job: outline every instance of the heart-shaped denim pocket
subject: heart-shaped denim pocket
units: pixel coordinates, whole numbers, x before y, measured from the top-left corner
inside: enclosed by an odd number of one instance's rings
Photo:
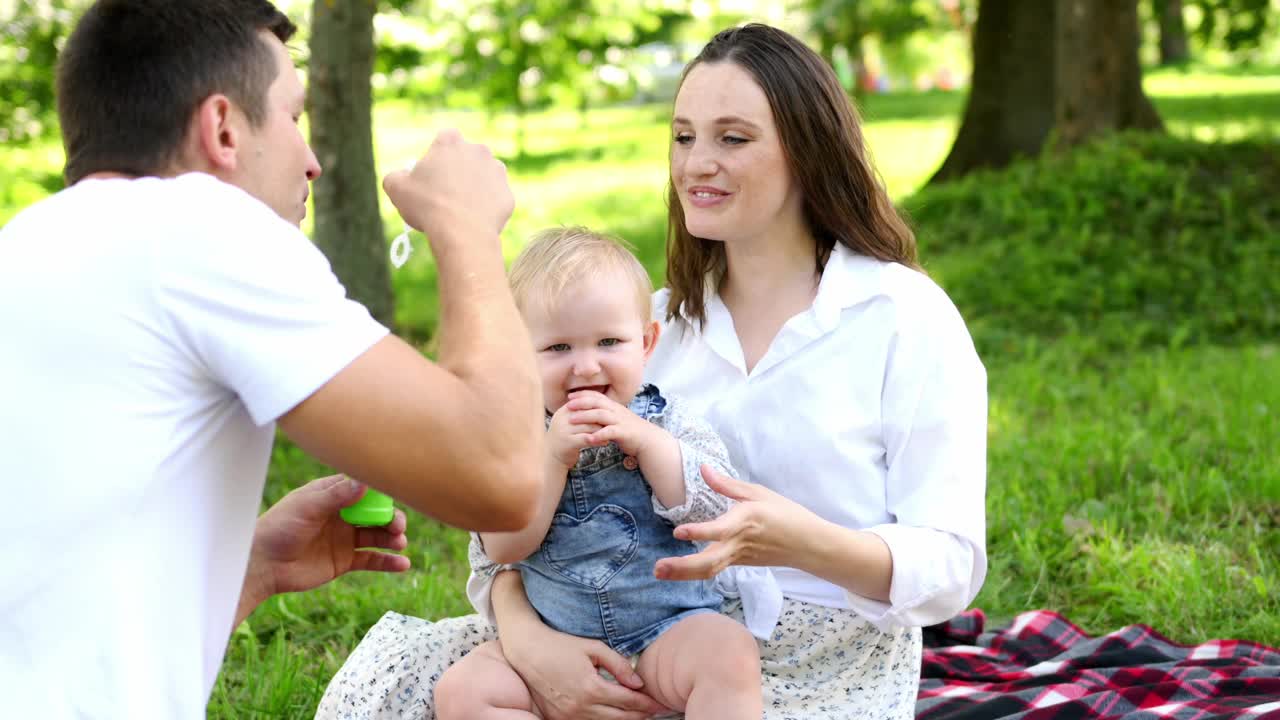
[[[581,519],[562,513],[556,514],[540,550],[547,565],[571,580],[595,589],[601,589],[635,554],[638,543],[638,533],[634,516],[626,509],[616,505],[606,504],[598,506]]]

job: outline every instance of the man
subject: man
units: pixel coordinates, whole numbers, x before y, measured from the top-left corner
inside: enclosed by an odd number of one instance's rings
[[[479,530],[514,530],[528,522],[539,484],[542,408],[529,340],[506,287],[498,235],[514,205],[503,168],[484,148],[443,132],[412,170],[390,173],[383,186],[406,222],[428,235],[438,263],[441,293],[441,346],[435,365],[393,336],[348,298],[323,257],[299,231],[310,181],[322,170],[297,128],[304,92],[285,46],[295,27],[266,0],[99,0],[85,13],[64,47],[58,70],[59,114],[66,153],[66,189],[26,209],[0,231],[0,469],[7,486],[0,547],[0,717],[202,717],[232,626],[270,593],[310,588],[352,569],[404,570],[407,560],[355,547],[404,548],[403,516],[381,531],[357,531],[337,521],[336,510],[361,496],[364,486],[338,477],[317,481],[287,496],[254,525],[275,426],[318,459],[447,523]]]

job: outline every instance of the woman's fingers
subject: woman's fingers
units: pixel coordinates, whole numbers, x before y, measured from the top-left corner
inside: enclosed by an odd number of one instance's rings
[[[731,563],[730,551],[724,543],[713,543],[701,551],[687,556],[664,558],[656,562],[654,570],[655,577],[661,580],[679,581],[711,579]]]
[[[670,712],[665,707],[657,711],[635,710],[622,710],[615,707],[605,706],[596,706],[574,720],[621,720],[648,720],[655,715]]]
[[[720,494],[738,501],[760,499],[764,490],[761,486],[751,484],[733,478],[717,470],[710,465],[704,464],[700,467],[701,475],[711,489]]]
[[[632,667],[629,660],[603,643],[593,641],[588,649],[587,655],[591,658],[594,666],[605,669],[621,683],[632,689],[639,689],[644,685],[643,681]]]
[[[595,666],[604,670],[618,680],[617,684],[598,678],[591,697],[594,707],[585,716],[622,720],[648,717],[655,714],[666,712],[666,708],[641,691],[644,682],[632,667],[629,660],[602,643],[594,642],[588,646],[588,654]]]
[[[731,536],[731,519],[729,513],[724,514],[712,520],[699,523],[688,523],[677,526],[672,533],[677,540],[710,542],[719,541]]]
[[[657,714],[669,713],[668,709],[643,692],[601,679],[599,690],[600,696],[594,709],[598,712],[589,714],[590,717],[611,718],[647,718]]]

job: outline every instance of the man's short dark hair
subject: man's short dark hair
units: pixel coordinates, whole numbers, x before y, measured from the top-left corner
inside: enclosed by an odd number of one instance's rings
[[[297,29],[289,19],[267,0],[98,0],[86,11],[68,39],[57,64],[57,106],[66,156],[65,179],[69,186],[92,172],[109,171],[137,175],[157,174],[171,166],[185,136],[193,113],[208,96],[222,92],[244,111],[250,123],[259,127],[267,115],[266,93],[278,74],[275,56],[258,32],[266,29],[285,43]]]

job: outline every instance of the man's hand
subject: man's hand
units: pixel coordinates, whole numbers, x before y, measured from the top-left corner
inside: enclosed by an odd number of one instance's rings
[[[354,570],[401,572],[410,568],[409,558],[400,555],[358,548],[378,548],[395,551],[403,550],[407,546],[405,514],[398,510],[388,526],[373,528],[355,528],[341,519],[337,512],[364,496],[365,486],[338,474],[314,480],[288,494],[258,518],[236,621],[237,625],[262,601],[274,594],[309,590]]]
[[[413,227],[426,233],[434,246],[439,238],[449,233],[459,222],[474,227],[496,239],[513,212],[514,200],[508,183],[505,165],[494,157],[486,146],[467,142],[457,130],[449,129],[439,133],[425,155],[408,170],[397,170],[386,174],[383,183],[384,189],[404,220]]]

